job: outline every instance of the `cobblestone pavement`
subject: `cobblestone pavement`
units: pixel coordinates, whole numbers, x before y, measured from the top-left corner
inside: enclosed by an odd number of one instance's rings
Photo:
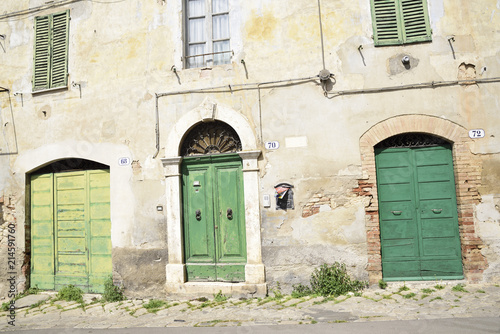
[[[341,296],[335,298],[313,297],[293,298],[287,295],[277,299],[271,292],[269,297],[240,300],[220,296],[209,299],[175,301],[171,300],[129,300],[112,303],[101,303],[95,300],[100,295],[84,295],[85,306],[75,302],[57,301],[55,293],[44,292],[41,296],[48,295],[49,299],[16,310],[15,319],[15,326],[9,325],[9,312],[0,312],[0,331],[7,331],[27,329],[62,328],[119,328],[142,327],[203,327],[329,323],[403,320],[480,317],[500,317],[500,284],[462,284],[455,282],[428,282],[426,283],[391,283],[386,289],[372,288],[365,290],[360,294]],[[23,307],[23,298],[15,302]]]

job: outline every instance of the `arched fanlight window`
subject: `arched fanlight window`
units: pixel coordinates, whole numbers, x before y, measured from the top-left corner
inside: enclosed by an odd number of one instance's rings
[[[438,146],[442,145],[449,144],[446,140],[429,134],[423,133],[405,133],[392,136],[382,141],[375,146],[375,148],[385,148],[410,147],[408,148],[417,147],[425,147]]]
[[[213,122],[205,123],[200,123],[197,125],[189,132],[184,141],[181,148],[181,156],[190,156],[212,154],[231,153],[235,153],[242,150],[242,147],[240,139],[234,129],[224,122],[217,121]]]
[[[109,169],[109,166],[93,161],[77,158],[69,158],[67,159],[63,159],[53,162],[50,164],[36,170],[31,174],[38,174],[55,173],[77,171],[88,170],[105,169]]]

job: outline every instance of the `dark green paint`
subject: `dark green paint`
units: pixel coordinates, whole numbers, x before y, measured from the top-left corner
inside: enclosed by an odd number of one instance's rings
[[[383,280],[412,280],[457,279],[463,278],[455,189],[451,149],[448,145],[435,147],[376,149],[377,184],[378,188]]]
[[[182,170],[184,246],[188,281],[245,281],[244,268],[246,257],[245,214],[244,210],[242,168],[241,158],[236,154],[208,156],[193,158],[186,158],[183,163]]]

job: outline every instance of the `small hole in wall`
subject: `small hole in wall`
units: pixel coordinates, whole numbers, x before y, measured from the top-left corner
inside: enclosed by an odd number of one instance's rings
[[[50,109],[44,108],[38,112],[38,117],[41,119],[45,120],[49,118],[50,118],[51,114]]]

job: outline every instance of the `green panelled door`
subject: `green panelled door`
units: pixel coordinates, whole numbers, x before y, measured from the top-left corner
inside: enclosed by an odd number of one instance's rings
[[[432,147],[376,149],[376,162],[379,205],[382,263],[383,277],[387,281],[408,280],[458,279],[463,278],[455,189],[451,149],[449,145]]]
[[[81,288],[86,292],[103,292],[104,280],[112,273],[111,256],[109,180],[109,170],[90,170],[84,171],[45,174],[31,176],[31,235],[32,259],[31,285],[42,289],[57,290],[68,284],[72,284]]]
[[[232,282],[245,280],[246,247],[245,226],[245,217],[243,195],[242,164],[238,154],[215,156],[206,156],[195,158],[186,158],[183,163],[183,215],[185,259],[187,270],[188,281],[225,281]]]

